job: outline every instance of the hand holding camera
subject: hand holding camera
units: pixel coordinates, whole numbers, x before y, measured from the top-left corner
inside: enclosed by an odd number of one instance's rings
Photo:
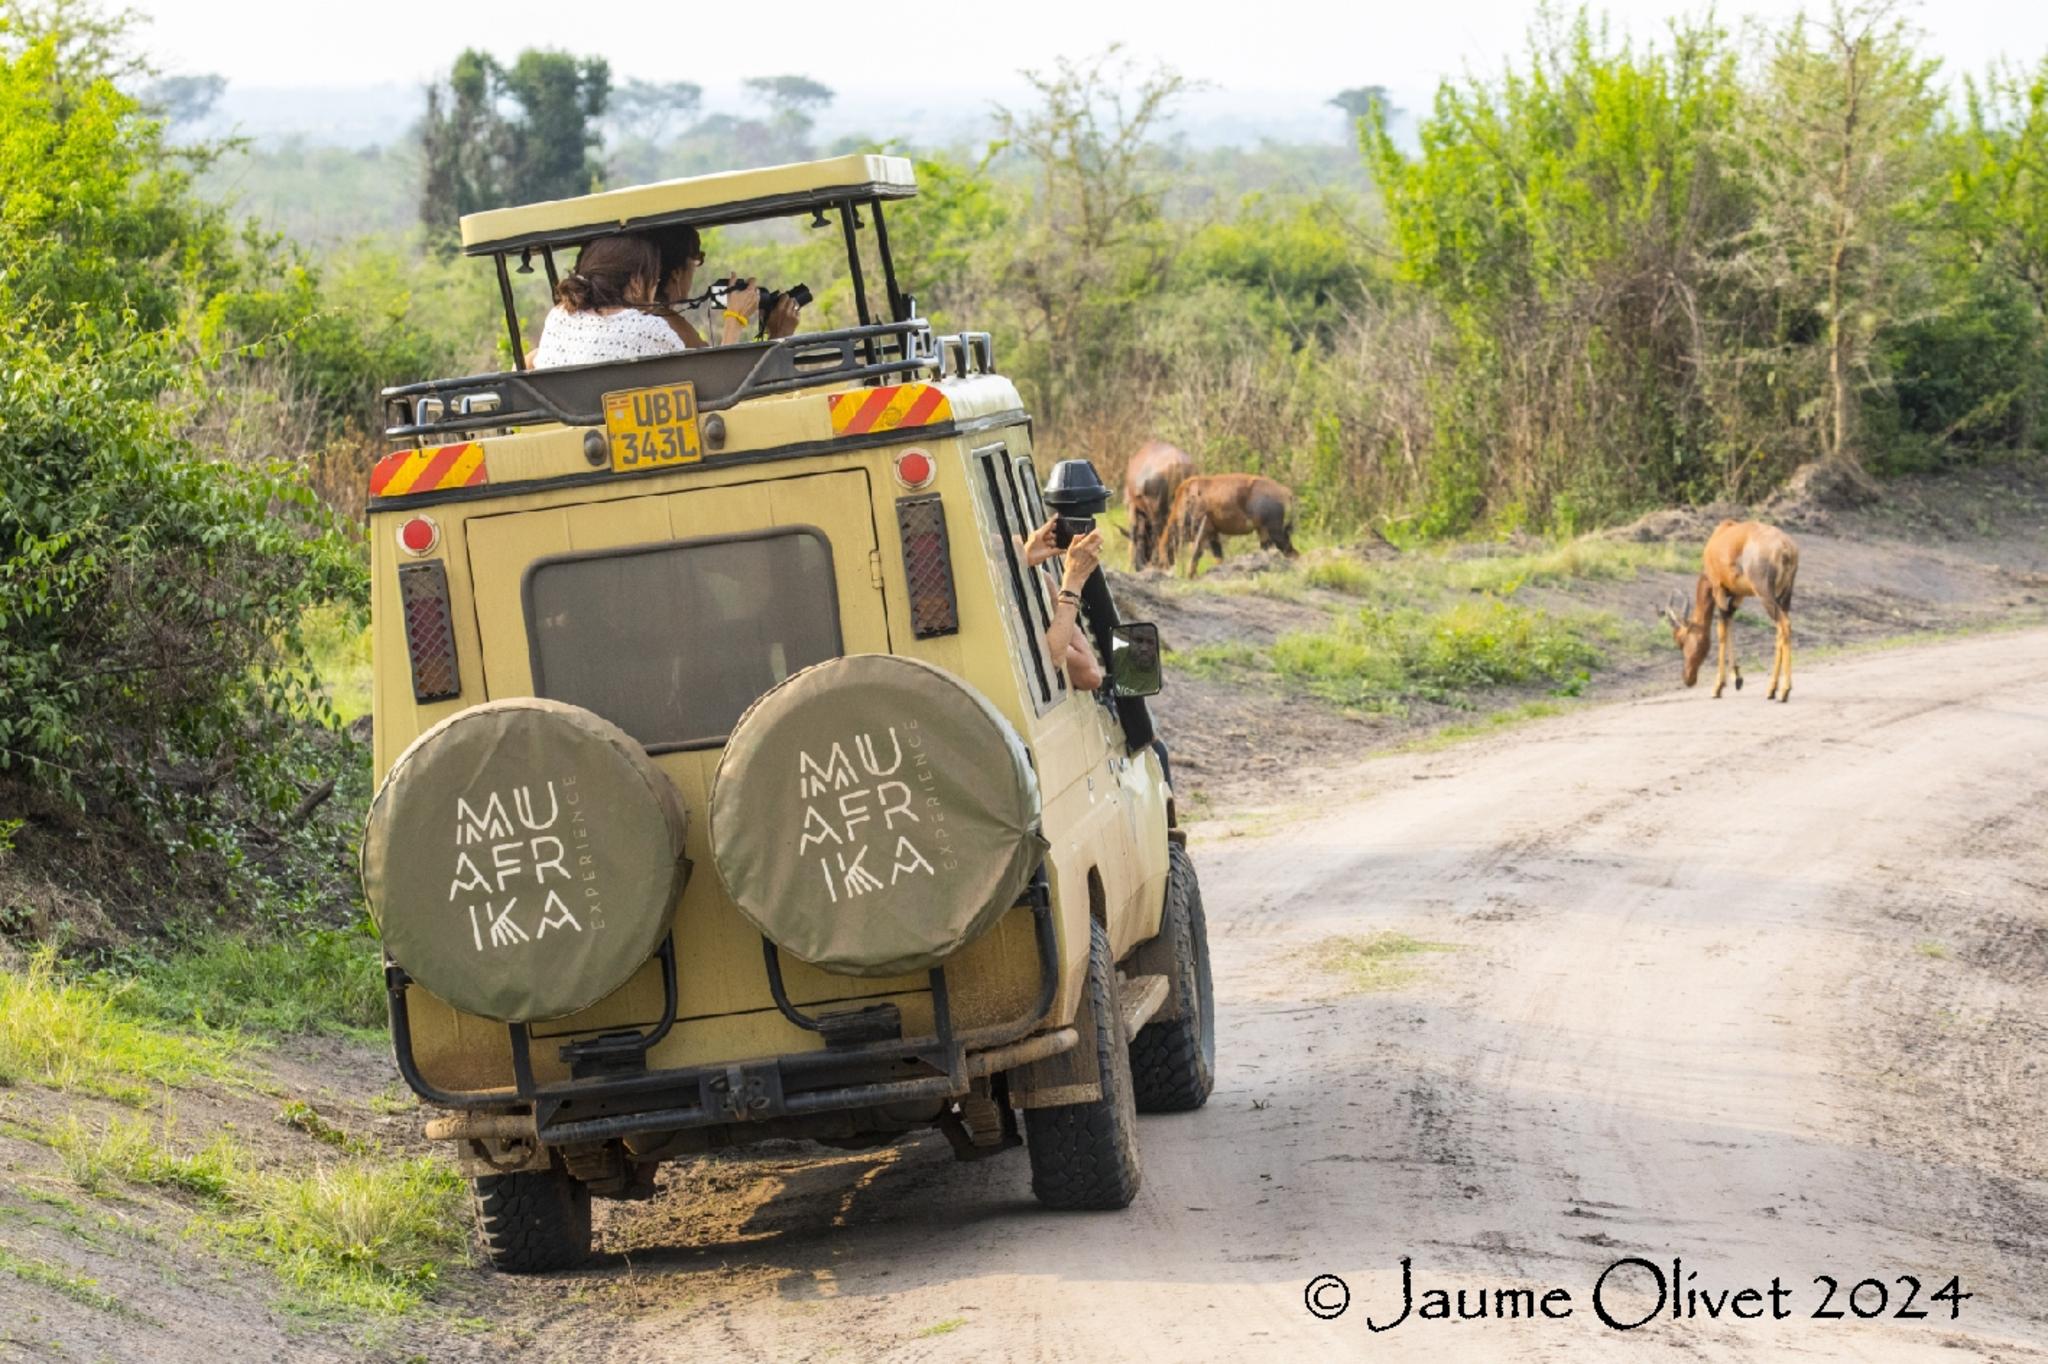
[[[800,308],[812,302],[814,296],[805,283],[798,283],[785,291],[767,288],[747,279],[734,277],[721,281],[714,288],[714,303],[721,292],[724,300],[718,306],[740,318],[742,325],[760,319],[759,336],[777,340],[794,332]]]

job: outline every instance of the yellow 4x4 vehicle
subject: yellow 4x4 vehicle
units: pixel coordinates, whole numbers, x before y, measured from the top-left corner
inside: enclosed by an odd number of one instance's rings
[[[1083,623],[1110,680],[1096,693],[1072,688],[1046,647],[1054,583],[1024,561],[1020,540],[1047,516],[1027,417],[985,334],[935,336],[897,280],[884,207],[916,192],[907,160],[851,156],[475,214],[461,223],[466,251],[495,260],[515,358],[523,352],[515,278],[607,232],[790,218],[840,228],[859,326],[627,361],[414,383],[385,391],[396,449],[371,474],[377,791],[363,847],[364,886],[382,933],[396,1062],[474,1186],[485,1245],[507,1271],[563,1268],[589,1254],[591,1197],[648,1197],[659,1162],[771,1137],[863,1147],[936,1124],[964,1160],[1025,1143],[1037,1197],[1059,1209],[1127,1206],[1141,1179],[1135,1113],[1199,1108],[1213,1085],[1214,1020],[1202,907],[1144,698],[1160,685],[1157,631],[1121,622],[1100,572],[1086,585]],[[1097,497],[1092,470],[1068,465],[1053,480]]]

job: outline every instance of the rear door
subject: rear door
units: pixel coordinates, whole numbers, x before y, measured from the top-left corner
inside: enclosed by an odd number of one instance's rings
[[[689,811],[688,849],[696,867],[678,923],[685,1018],[759,1010],[766,1004],[759,936],[718,891],[706,830],[711,780],[726,736],[744,708],[785,676],[826,657],[890,650],[867,472],[852,470],[499,514],[468,521],[467,548],[475,583],[486,689],[491,698],[538,695],[582,705],[614,721],[641,742],[676,783]],[[623,1016],[602,1019],[604,1026],[649,1022],[661,996],[651,967],[608,1004]],[[787,959],[791,996],[806,1003],[846,996],[848,983]],[[581,1015],[535,1034],[588,1029],[594,1019]]]

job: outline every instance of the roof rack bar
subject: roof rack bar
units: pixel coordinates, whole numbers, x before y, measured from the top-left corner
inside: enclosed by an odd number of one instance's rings
[[[872,323],[866,298],[864,280],[855,226],[856,204],[851,198],[840,202],[839,213],[847,252],[859,326],[865,328]],[[864,341],[864,360],[869,365],[876,363],[872,338]]]
[[[903,296],[900,290],[893,262],[883,211],[883,203],[878,198],[871,205],[890,309],[890,320],[899,322],[907,320]]]
[[[514,370],[525,369],[525,357],[514,295],[507,267],[506,253],[500,252],[494,256],[498,281],[505,311]]]
[[[939,351],[927,322],[921,320],[824,333],[802,334],[760,347],[759,358],[745,377],[729,389],[700,391],[699,412],[722,411],[750,398],[830,385],[842,386],[932,369]],[[383,390],[382,398],[393,411],[411,412],[410,399],[432,396],[451,399],[463,393],[485,392],[498,395],[501,405],[496,411],[452,415],[429,422],[400,422],[386,427],[385,436],[396,439],[455,434],[551,421],[574,426],[600,425],[604,418],[600,407],[581,410],[546,391],[548,371],[519,371],[457,379],[431,380]],[[577,368],[604,369],[607,379],[616,373],[620,388],[634,385],[631,367],[675,361],[680,354]],[[796,372],[772,378],[777,357],[788,357]],[[878,358],[862,364],[861,353],[875,354],[877,341],[882,342]]]

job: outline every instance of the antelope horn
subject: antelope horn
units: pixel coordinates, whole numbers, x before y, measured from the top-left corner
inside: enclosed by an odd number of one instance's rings
[[[1662,615],[1674,629],[1682,628],[1685,622],[1680,613],[1678,608],[1684,604],[1681,596],[1674,595],[1671,601],[1662,608]]]

